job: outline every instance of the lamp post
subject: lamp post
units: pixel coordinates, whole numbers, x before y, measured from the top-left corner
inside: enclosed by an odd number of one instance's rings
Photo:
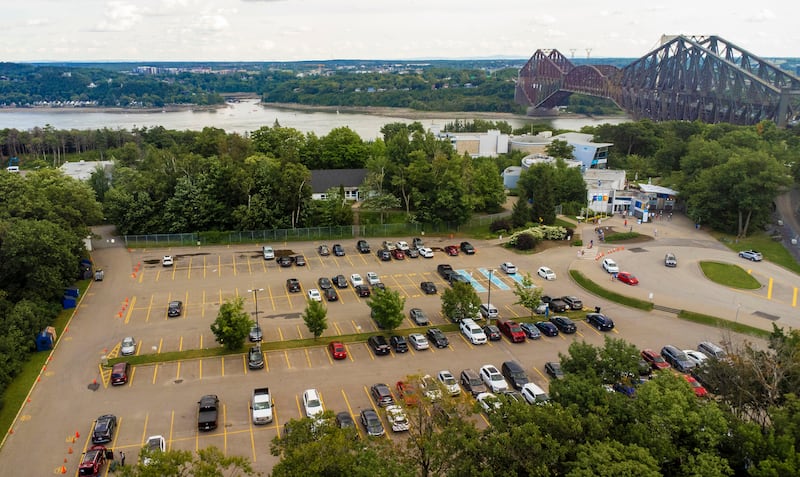
[[[738,324],[738,320],[739,312],[741,307],[741,303],[740,303],[738,304],[737,305],[735,319],[735,323]]]
[[[489,275],[488,293],[487,298],[487,310],[489,305],[491,304],[491,290],[492,280],[494,269],[488,269]],[[489,319],[487,315],[487,323]]]
[[[260,326],[258,320],[258,292],[260,291],[264,291],[264,289],[263,288],[259,288],[255,289],[251,289],[247,291],[254,294],[255,302],[255,308],[256,324],[258,329],[260,330]]]

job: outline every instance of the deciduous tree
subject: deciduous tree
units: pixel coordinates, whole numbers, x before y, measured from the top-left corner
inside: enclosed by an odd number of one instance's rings
[[[211,325],[211,330],[220,344],[230,350],[237,350],[241,349],[249,333],[252,322],[247,314],[244,310],[244,301],[242,297],[237,297],[232,300],[225,301],[221,306],[216,319]]]

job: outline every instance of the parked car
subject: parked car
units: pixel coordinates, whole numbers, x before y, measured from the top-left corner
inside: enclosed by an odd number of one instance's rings
[[[377,355],[386,355],[390,354],[390,348],[387,342],[385,337],[381,335],[375,335],[368,338],[368,344],[376,356]]]
[[[380,261],[391,261],[391,254],[389,250],[384,249],[381,249],[377,250],[376,255]]]
[[[112,386],[123,385],[128,382],[128,377],[130,373],[130,367],[129,363],[125,362],[119,362],[113,365],[110,379]]]
[[[693,362],[689,360],[689,359],[683,351],[671,345],[665,345],[661,351],[661,355],[672,367],[681,372],[686,373],[690,371],[695,366]]]
[[[332,250],[333,254],[337,257],[345,256],[345,251],[342,245],[340,244],[334,244],[332,248]]]
[[[444,247],[444,249],[445,253],[449,256],[457,256],[459,253],[459,248],[455,245],[449,245]]]
[[[385,290],[386,288],[385,284],[381,282],[379,282],[372,285],[372,287],[373,291],[378,290]]]
[[[497,326],[493,325],[484,325],[483,329],[486,336],[489,341],[497,341],[501,340],[501,335],[500,330]]]
[[[461,393],[461,389],[458,383],[455,378],[449,370],[441,370],[437,376],[439,381],[446,391],[452,396],[456,396]]]
[[[488,390],[481,377],[477,372],[472,369],[464,369],[460,375],[460,381],[463,388],[474,396],[475,396],[483,392],[487,392]]]
[[[428,281],[425,281],[420,283],[420,287],[422,291],[426,294],[435,294],[437,293],[437,289],[436,285],[432,282]]]
[[[643,349],[640,354],[643,360],[647,362],[654,370],[666,369],[670,367],[669,363],[667,363],[661,355],[650,349]]]
[[[319,287],[319,289],[324,290],[332,288],[333,284],[332,284],[331,280],[325,277],[319,277],[317,282]]]
[[[714,359],[718,359],[722,360],[727,358],[727,354],[725,350],[721,347],[711,342],[707,341],[699,342],[697,349],[704,354],[710,358]]]
[[[521,390],[524,385],[530,381],[522,366],[516,361],[511,360],[503,362],[501,366],[501,372],[506,380],[514,389]]]
[[[668,267],[672,268],[677,267],[677,259],[674,253],[666,253],[665,256],[664,262],[666,267]]]
[[[391,336],[389,341],[392,348],[396,353],[404,353],[408,351],[408,344],[407,340],[402,336],[396,335]]]
[[[396,246],[394,242],[386,240],[388,241],[382,241],[382,248],[383,248],[391,252],[392,250],[396,249]]]
[[[290,278],[286,280],[286,287],[288,292],[293,293],[297,293],[301,291],[301,288],[299,280],[295,278]]]
[[[335,419],[336,425],[341,429],[355,429],[355,422],[352,417],[350,413],[346,411],[341,411],[336,414]],[[355,437],[358,437],[358,433],[355,431]]]
[[[344,275],[339,275],[333,276],[331,280],[336,287],[342,289],[344,289],[348,287],[348,283]]]
[[[120,355],[124,356],[133,355],[136,350],[136,342],[134,338],[130,336],[123,338],[120,347]]]
[[[636,390],[634,386],[630,383],[617,382],[612,385],[612,390],[616,392],[620,393],[631,398],[635,397]]]
[[[424,247],[424,242],[421,238],[417,237],[416,237],[412,239],[412,243],[411,247],[418,250]]]
[[[427,330],[427,336],[431,343],[438,348],[444,348],[449,346],[449,341],[442,331],[437,328],[431,328]]]
[[[364,283],[363,279],[360,274],[356,273],[350,275],[350,281],[353,287],[354,287],[358,285],[363,285]]]
[[[544,368],[546,373],[554,379],[563,379],[565,376],[563,371],[559,362],[549,361],[551,362],[546,362]]]
[[[117,425],[117,419],[115,415],[109,414],[102,415],[96,419],[91,438],[93,444],[100,444],[110,442],[113,440],[114,435]]]
[[[368,284],[370,285],[374,285],[380,282],[381,281],[377,273],[373,272],[367,272],[366,276]]]
[[[323,294],[325,297],[327,301],[337,301],[338,299],[338,295],[336,291],[332,288],[326,288],[328,289],[324,289]]]
[[[394,405],[386,406],[386,418],[393,432],[399,432],[408,431],[410,426],[405,411],[400,406]]]
[[[412,308],[409,312],[410,317],[414,323],[418,326],[428,326],[429,322],[428,318],[422,309],[418,308]]]
[[[82,477],[94,477],[100,475],[106,462],[106,458],[107,448],[101,445],[94,445],[83,454],[78,470],[78,475]]]
[[[488,364],[481,367],[479,372],[482,380],[491,391],[492,392],[498,392],[506,390],[509,388],[508,384],[503,377],[503,376],[496,367],[490,364]]]
[[[416,406],[419,402],[419,394],[416,387],[413,383],[406,381],[396,381],[396,387],[398,394],[399,398],[403,400],[404,404],[407,406]]]
[[[691,387],[696,397],[707,397],[708,393],[704,386],[697,381],[695,377],[689,375],[683,374],[684,378]]]
[[[494,412],[498,410],[502,407],[502,403],[498,397],[494,394],[490,392],[485,392],[477,395],[475,397],[477,401],[480,405],[484,412],[489,413]]]
[[[176,317],[181,316],[183,307],[182,301],[176,300],[168,303],[168,309],[167,313],[168,317]]]
[[[248,368],[252,370],[256,369],[260,369],[264,368],[265,364],[263,357],[263,353],[258,345],[251,347],[248,352]]]
[[[537,270],[537,274],[542,278],[549,281],[556,280],[556,274],[553,270],[548,267],[544,266],[542,266]]]
[[[429,349],[429,343],[427,339],[423,334],[417,333],[413,333],[408,336],[408,340],[414,348],[414,349],[418,350]]]
[[[142,466],[148,466],[152,462],[152,458],[155,454],[160,453],[166,452],[166,441],[164,437],[160,435],[156,435],[154,436],[149,436],[146,441],[145,447],[147,450],[147,456],[142,458]]]
[[[385,432],[382,422],[376,412],[371,409],[363,409],[360,413],[360,421],[368,435],[375,437],[383,436]]]
[[[405,252],[397,248],[396,248],[390,252],[393,258],[397,260],[404,260],[406,257]]]
[[[559,332],[558,328],[552,323],[548,321],[539,321],[535,323],[536,328],[544,335],[550,337],[554,337],[558,336]]]
[[[420,255],[419,251],[415,249],[412,248],[404,251],[405,255],[409,258],[418,258]]]
[[[421,393],[429,400],[433,402],[438,401],[442,399],[442,391],[437,383],[432,376],[426,374],[420,378],[419,383],[419,388]]]
[[[162,266],[167,267],[173,266],[174,262],[173,257],[170,255],[166,255],[162,257]]]
[[[738,256],[752,261],[759,261],[763,260],[763,257],[761,253],[757,251],[753,250],[745,250],[747,251],[742,251],[738,253]]]
[[[509,262],[504,262],[501,264],[501,268],[507,275],[512,275],[517,273],[517,268],[513,263]]]
[[[328,349],[333,359],[337,360],[346,359],[347,357],[347,351],[345,345],[341,342],[337,341],[329,342]]]
[[[366,285],[364,284],[360,284],[362,285],[357,285],[353,288],[359,297],[369,297],[371,294],[370,288]]]
[[[575,323],[570,319],[568,317],[555,315],[550,318],[550,322],[556,326],[560,332],[567,334],[572,334],[577,331],[577,327]]]
[[[565,302],[571,310],[582,310],[583,306],[582,300],[576,296],[569,295],[561,297],[561,300]]]
[[[474,345],[484,344],[487,342],[487,338],[482,328],[477,325],[473,319],[466,318],[461,320],[459,327],[462,334],[466,337],[468,341]]]
[[[466,241],[464,241],[460,243],[460,250],[465,253],[465,254],[470,255],[475,253],[475,249],[473,245]]]
[[[323,404],[316,389],[307,389],[302,396],[302,405],[306,416],[310,418],[315,418],[324,412]]]
[[[545,295],[541,297],[542,303],[546,303],[548,306],[551,312],[561,313],[567,311],[569,307],[561,298],[556,297],[552,297]]]
[[[608,331],[614,328],[614,324],[613,320],[609,317],[601,313],[588,313],[586,316],[587,323],[595,327],[601,331]]]
[[[262,249],[262,253],[264,260],[274,260],[275,256],[273,247],[269,246],[263,246]]]
[[[489,303],[482,303],[479,307],[479,312],[482,317],[488,319],[496,319],[499,315],[499,311],[493,304]]]
[[[617,278],[620,282],[625,283],[629,285],[637,285],[639,282],[638,278],[632,274],[624,271],[617,274]]]
[[[284,268],[291,267],[293,260],[291,256],[282,256],[277,259],[277,262],[279,266]]]
[[[529,382],[522,387],[521,394],[527,403],[532,405],[535,404],[541,404],[545,403],[549,401],[549,397],[547,393],[541,388],[535,384]]]
[[[371,250],[369,245],[366,241],[362,239],[363,240],[358,240],[356,247],[359,253],[366,254],[370,253]]]
[[[323,244],[318,247],[318,254],[321,256],[329,256],[330,254],[330,250],[327,245]]]
[[[371,386],[370,391],[371,394],[376,403],[381,407],[385,407],[394,404],[395,402],[390,389],[388,385],[381,383],[376,383]]]
[[[306,266],[305,256],[301,255],[296,255],[294,258],[294,262],[295,266]]]
[[[308,297],[309,300],[314,301],[321,302],[322,298],[321,294],[319,290],[315,288],[310,288],[307,293]]]
[[[418,250],[420,255],[424,258],[434,258],[434,253],[432,249],[427,247],[421,247],[416,250]]]
[[[683,350],[689,359],[691,361],[696,365],[694,366],[699,366],[703,364],[710,359],[708,356],[701,352],[696,350]]]
[[[608,273],[617,273],[619,272],[619,268],[617,264],[613,259],[609,258],[604,258],[602,262],[602,266],[604,270]]]
[[[541,339],[541,334],[539,330],[535,324],[526,322],[524,322],[519,324],[520,327],[525,335],[529,339]]]

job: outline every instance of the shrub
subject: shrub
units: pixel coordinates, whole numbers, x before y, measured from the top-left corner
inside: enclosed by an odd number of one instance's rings
[[[537,238],[530,233],[524,232],[517,236],[514,245],[518,250],[530,250],[534,248],[538,242]]]
[[[501,231],[505,231],[513,229],[511,222],[509,218],[498,218],[491,223],[489,227],[490,231],[494,233],[497,233]]]

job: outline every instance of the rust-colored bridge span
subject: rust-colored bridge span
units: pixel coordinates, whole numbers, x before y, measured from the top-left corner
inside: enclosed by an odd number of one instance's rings
[[[698,120],[709,123],[725,122],[743,125],[755,124],[763,120],[770,120],[783,127],[796,118],[799,110],[800,82],[799,78],[717,36],[693,37],[681,36],[663,37],[662,45],[622,69],[608,65],[576,65],[556,50],[538,50],[520,70],[515,93],[515,102],[534,108],[549,109],[564,103],[571,94],[577,93],[608,98],[637,119],[668,120]]]

